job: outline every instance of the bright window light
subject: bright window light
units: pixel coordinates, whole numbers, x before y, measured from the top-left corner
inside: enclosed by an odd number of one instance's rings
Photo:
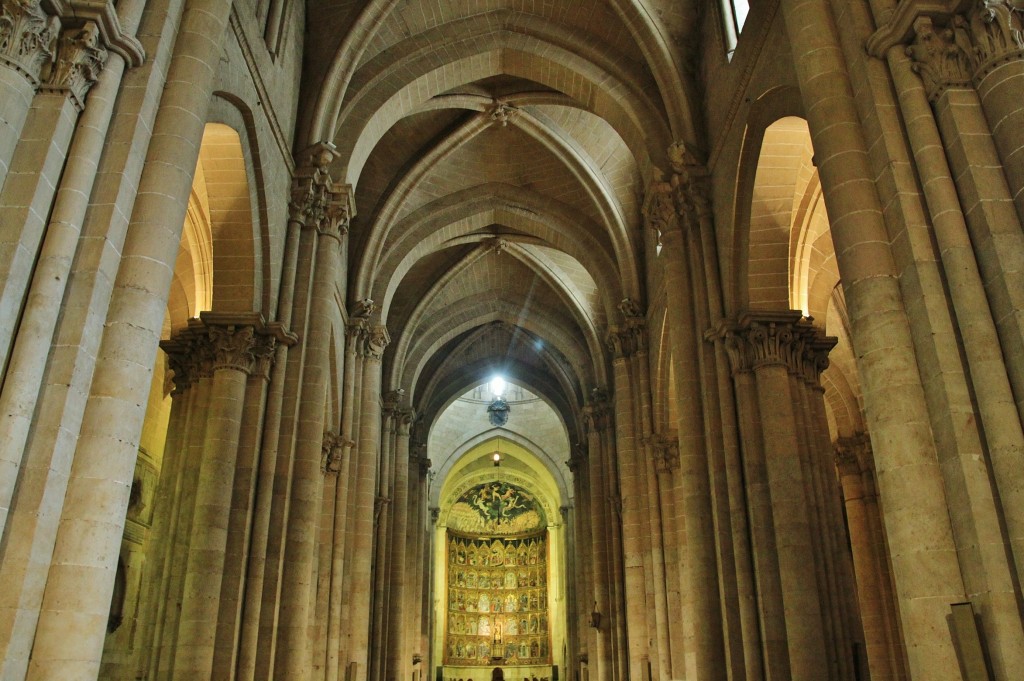
[[[502,397],[507,385],[505,380],[500,376],[495,376],[490,382],[489,387],[494,396],[498,398]]]

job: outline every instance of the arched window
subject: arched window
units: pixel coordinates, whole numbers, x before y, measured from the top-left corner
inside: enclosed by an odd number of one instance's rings
[[[731,60],[736,48],[738,40],[749,11],[749,0],[720,0],[723,14],[725,38],[728,59]]]

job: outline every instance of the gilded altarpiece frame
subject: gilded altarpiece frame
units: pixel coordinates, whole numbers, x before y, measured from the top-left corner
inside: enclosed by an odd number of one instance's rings
[[[453,507],[446,538],[447,556],[447,612],[445,638],[445,664],[461,666],[538,665],[551,664],[551,639],[548,602],[549,560],[548,535],[543,511],[532,495],[516,485],[505,482],[488,482],[473,487],[462,494]]]

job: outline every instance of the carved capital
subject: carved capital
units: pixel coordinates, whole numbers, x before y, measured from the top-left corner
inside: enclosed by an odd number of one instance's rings
[[[727,352],[734,375],[753,371],[762,366],[777,365],[785,366],[791,373],[798,375],[811,385],[820,386],[820,374],[829,366],[828,353],[835,346],[837,339],[825,336],[797,311],[745,313],[736,321],[723,321],[706,336],[721,341]]]
[[[950,28],[936,28],[930,17],[919,17],[914,23],[915,39],[905,52],[913,60],[912,69],[922,77],[929,100],[934,101],[946,90],[952,87],[964,87],[970,84],[972,67],[972,51],[969,42],[962,31],[958,32]]]
[[[645,195],[642,213],[646,227],[655,230],[661,235],[678,231],[683,227],[676,209],[672,184],[661,178],[661,171],[656,171],[658,177],[648,185]]]
[[[588,433],[598,433],[607,430],[611,424],[611,413],[610,404],[606,393],[600,389],[595,389],[592,393],[591,401],[583,407],[583,412],[584,424],[585,428]]]
[[[335,433],[329,431],[324,433],[322,441],[322,449],[321,472],[325,474],[338,474],[341,470],[344,459],[344,454],[346,446],[351,447],[354,443]]]
[[[86,94],[98,78],[108,56],[108,52],[101,42],[100,32],[96,23],[89,21],[83,27],[66,31],[60,40],[55,63],[42,89],[50,91],[66,92],[79,110],[84,109]]]
[[[865,433],[857,433],[852,436],[838,438],[833,444],[836,464],[840,475],[849,474],[859,474],[863,472],[873,470],[873,455],[870,437]]]
[[[358,340],[358,351],[360,355],[366,358],[380,361],[387,346],[390,342],[390,337],[385,327],[380,325],[367,328],[364,328]]]
[[[213,357],[213,370],[230,369],[250,374],[255,366],[255,329],[251,326],[237,327],[233,325],[224,326],[210,325],[208,328],[209,340]]]
[[[672,438],[656,435],[647,439],[644,443],[649,449],[654,461],[657,473],[669,473],[679,468],[680,462],[680,456],[677,438]]]
[[[376,496],[374,499],[374,518],[376,522],[383,510],[390,504],[391,500],[389,497],[383,496]]]
[[[350,218],[355,214],[351,188],[347,185],[334,182],[330,175],[329,166],[337,155],[333,145],[321,143],[313,146],[307,153],[306,163],[301,166],[294,177],[290,210],[291,219],[306,228],[314,229],[322,235],[340,240],[348,231]]]
[[[610,327],[606,340],[609,348],[615,358],[629,357],[638,353],[647,352],[647,338],[646,319],[638,303],[627,297],[619,305],[619,309],[623,316],[624,324]]]
[[[979,81],[1000,64],[1012,60],[1024,58],[1024,9],[1017,7],[1019,3],[1012,0],[977,0],[965,18],[954,17],[954,31],[967,30],[973,43],[975,62],[974,80]]]
[[[276,337],[268,335],[259,335],[256,339],[253,349],[254,363],[251,374],[269,380],[270,376],[270,372],[274,364],[276,357],[276,351],[278,340]]]
[[[38,0],[0,0],[0,62],[24,75],[33,85],[38,86],[41,79],[47,75],[55,56],[60,28],[60,18],[46,14]]]

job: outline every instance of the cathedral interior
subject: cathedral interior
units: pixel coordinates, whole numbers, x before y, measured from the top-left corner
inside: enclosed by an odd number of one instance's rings
[[[1014,681],[1024,664],[1024,1],[995,0],[0,0],[0,681],[488,681],[499,668],[507,681]]]

